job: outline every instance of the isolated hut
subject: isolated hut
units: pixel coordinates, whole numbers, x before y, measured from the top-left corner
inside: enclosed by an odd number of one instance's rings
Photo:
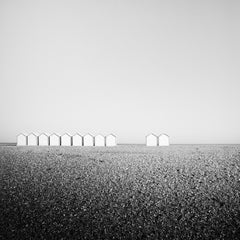
[[[94,146],[94,137],[92,135],[88,134],[86,134],[83,138],[83,145],[86,146]]]
[[[158,137],[154,134],[150,133],[152,134],[147,135],[146,138],[146,146],[157,146],[158,144]]]
[[[49,144],[49,138],[47,134],[43,133],[41,134],[40,134],[38,138],[39,142],[39,146],[48,146]]]
[[[18,136],[17,134],[17,146],[26,146],[27,144],[27,136],[23,134],[19,134]]]
[[[105,139],[103,135],[99,134],[96,136],[95,137],[95,146],[105,146]]]
[[[52,134],[51,134],[49,138],[50,144],[50,146],[60,146],[60,136],[54,133]]]
[[[75,146],[83,146],[83,143],[82,136],[77,133],[78,134],[73,135],[72,138],[72,145]]]
[[[159,137],[159,146],[169,146],[169,136],[166,134],[161,134]]]
[[[106,136],[106,146],[116,146],[116,136],[112,134],[108,134],[110,135]]]
[[[27,145],[30,146],[37,146],[38,144],[38,136],[33,133],[30,133],[27,138]]]
[[[71,138],[72,137],[68,134],[66,133],[62,135],[61,138],[61,145],[64,146],[71,146],[71,141],[72,143]]]

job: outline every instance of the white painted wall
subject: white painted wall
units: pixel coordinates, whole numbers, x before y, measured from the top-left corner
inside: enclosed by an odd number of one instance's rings
[[[157,136],[153,134],[150,134],[146,136],[146,145],[149,146],[157,146],[158,142],[158,137]]]
[[[81,135],[77,134],[76,134],[72,136],[72,145],[75,146],[82,146],[83,144],[83,140]]]
[[[94,140],[93,136],[89,134],[88,134],[84,136],[83,139],[83,145],[86,146],[93,146],[94,144],[93,145],[94,141],[92,140]]]
[[[61,145],[64,146],[71,146],[71,136],[67,134],[63,134],[61,137]]]
[[[104,136],[103,136],[99,134],[100,135],[95,136],[95,146],[105,146],[105,140]]]
[[[50,134],[49,140],[50,142],[50,146],[60,146],[60,137],[58,135],[54,134],[53,134],[51,136]]]
[[[159,137],[159,146],[169,146],[170,142],[169,144],[169,136],[165,134],[161,134]]]
[[[39,146],[48,146],[49,144],[49,137],[45,134],[40,134],[39,137]]]
[[[37,146],[38,144],[38,137],[34,134],[32,133],[28,135],[27,144],[29,146]]]
[[[109,134],[111,135],[106,136],[106,146],[116,146],[116,136],[112,135],[114,134]]]
[[[17,137],[17,146],[26,146],[27,144],[27,136],[23,134],[19,134]]]

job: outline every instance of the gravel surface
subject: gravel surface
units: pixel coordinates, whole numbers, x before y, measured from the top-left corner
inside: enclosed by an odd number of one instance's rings
[[[147,147],[139,145],[121,145],[114,147],[26,147],[0,146],[0,239],[167,239],[239,239],[240,233],[240,145],[173,145],[169,147]]]

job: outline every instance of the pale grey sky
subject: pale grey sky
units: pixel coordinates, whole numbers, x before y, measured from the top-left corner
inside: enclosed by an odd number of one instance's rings
[[[78,0],[40,0],[0,0],[0,142],[15,141],[15,136],[21,132],[58,132],[102,134],[115,133],[120,143],[144,143],[145,135],[150,132],[157,134],[165,132],[170,135],[171,143],[240,143],[240,0],[203,0],[199,1],[187,0],[168,0],[164,1],[142,0],[88,0],[84,1]]]

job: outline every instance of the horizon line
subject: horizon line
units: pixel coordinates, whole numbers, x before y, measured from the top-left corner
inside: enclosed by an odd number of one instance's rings
[[[168,146],[175,145],[240,145],[240,143],[173,143]],[[17,142],[0,142],[0,146],[16,146],[17,144]],[[147,144],[143,143],[117,143],[116,147],[118,145],[144,145],[144,146]],[[27,145],[26,147],[28,147]]]

